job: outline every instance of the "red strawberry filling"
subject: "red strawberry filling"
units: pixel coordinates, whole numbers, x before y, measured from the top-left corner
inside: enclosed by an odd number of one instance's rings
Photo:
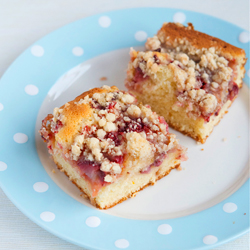
[[[78,169],[80,170],[81,177],[82,176],[84,176],[91,184],[93,192],[92,196],[96,196],[101,187],[103,187],[105,184],[104,180],[105,174],[104,172],[100,170],[100,164],[99,164],[95,162],[86,160],[82,155],[82,157],[81,156],[77,162]]]
[[[58,131],[61,127],[62,129],[63,124],[59,119],[56,123],[56,125],[54,129],[54,133],[58,133]]]
[[[138,67],[135,69],[134,80],[135,83],[140,82],[145,80],[150,76],[144,76],[144,74],[140,68]]]
[[[234,82],[230,82],[228,92],[228,99],[232,101],[235,97],[236,96],[238,95],[239,89],[238,85]]]
[[[157,156],[154,162],[155,163],[153,163],[147,167],[147,168],[140,172],[143,173],[149,173],[152,167],[159,167],[167,156],[167,153],[161,153],[161,154]]]

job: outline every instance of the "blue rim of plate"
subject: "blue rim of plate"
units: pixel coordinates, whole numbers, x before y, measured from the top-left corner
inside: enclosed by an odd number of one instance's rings
[[[179,218],[163,220],[133,220],[112,216],[90,208],[81,204],[65,193],[53,182],[44,169],[37,154],[35,143],[35,125],[38,112],[43,101],[49,90],[59,77],[67,71],[82,62],[109,51],[143,45],[145,41],[143,38],[135,39],[135,33],[139,31],[145,31],[149,37],[154,35],[163,22],[186,18],[184,24],[188,22],[193,23],[196,29],[222,39],[236,46],[244,49],[249,58],[249,42],[241,43],[238,39],[244,30],[228,22],[203,14],[179,9],[157,8],[136,8],[107,12],[85,18],[69,24],[47,35],[29,47],[15,60],[2,77],[0,83],[0,120],[0,131],[4,131],[0,136],[0,181],[1,187],[10,200],[28,217],[37,224],[53,234],[74,244],[90,249],[117,249],[122,248],[137,249],[210,249],[241,236],[249,230],[249,179],[232,195],[213,207],[192,215]],[[34,191],[33,186],[35,182],[44,182],[48,184],[49,188],[46,192],[38,193]],[[28,136],[28,141],[24,143],[16,143],[12,137],[17,133],[23,133]],[[232,213],[225,213],[222,208],[227,203],[237,204],[238,209]],[[28,95],[24,90],[27,85],[35,85],[39,90],[37,95]],[[46,222],[41,214],[47,211],[52,212],[56,217],[48,217]],[[88,218],[93,216],[95,220],[94,227],[89,226],[85,223]],[[85,51],[78,50],[78,57],[71,52],[74,47],[81,47]],[[244,81],[249,84],[249,61],[246,65],[247,73]],[[33,94],[37,91],[33,89]]]

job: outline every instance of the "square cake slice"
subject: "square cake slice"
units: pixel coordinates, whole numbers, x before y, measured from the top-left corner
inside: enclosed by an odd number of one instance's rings
[[[168,126],[163,117],[158,116],[156,113],[152,112],[149,106],[143,106],[130,94],[120,90],[114,86],[112,87],[104,86],[101,88],[95,88],[82,94],[59,108],[54,108],[53,115],[49,114],[43,121],[40,133],[42,137],[47,144],[48,149],[56,164],[82,192],[84,192],[93,205],[101,209],[107,209],[125,200],[144,188],[149,185],[153,184],[159,179],[168,174],[172,169],[180,167],[181,161],[186,160],[186,149],[179,145],[175,135],[168,132]]]
[[[169,125],[175,129],[188,135],[203,144],[214,128],[219,122],[237,96],[239,90],[242,86],[242,80],[244,76],[246,59],[244,50],[229,44],[219,39],[194,30],[193,26],[189,23],[187,27],[177,23],[165,23],[155,36],[147,39],[145,52],[137,52],[132,49],[130,53],[131,57],[127,72],[127,77],[125,84],[129,91],[140,101],[151,106],[153,111],[164,117]]]

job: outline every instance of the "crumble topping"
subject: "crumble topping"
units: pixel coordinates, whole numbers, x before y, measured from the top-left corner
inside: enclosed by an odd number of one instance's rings
[[[161,46],[161,42],[157,36],[153,36],[152,38],[148,38],[147,40],[146,47],[149,51],[150,50],[154,51],[160,48]]]
[[[127,152],[128,152],[134,157],[139,159],[147,157],[146,158],[151,160],[152,162],[153,157],[152,153],[153,155],[152,149],[150,143],[146,140],[147,139],[140,134],[135,132],[131,132],[126,134],[126,138],[128,142],[127,145]]]
[[[168,127],[163,117],[159,117],[156,113],[152,112],[149,106],[137,105],[137,100],[131,95],[122,91],[104,93],[96,93],[91,96],[88,95],[73,104],[78,105],[88,104],[91,108],[91,116],[88,121],[84,120],[78,133],[75,137],[73,143],[68,149],[57,141],[58,146],[63,149],[65,157],[87,172],[90,177],[94,174],[89,169],[89,165],[93,169],[99,169],[103,174],[103,180],[107,183],[114,182],[119,174],[121,174],[123,166],[124,158],[128,154],[135,159],[146,159],[149,165],[155,164],[159,164],[159,159],[163,159],[166,155],[168,150],[174,147],[177,143],[174,135],[168,133]],[[65,123],[64,108],[55,108],[53,113],[50,117],[50,126],[51,130],[54,134],[58,133]],[[46,125],[40,130],[41,134],[45,134],[46,129]],[[103,86],[104,89],[110,90],[110,86]]]
[[[128,115],[129,115],[133,118],[138,118],[140,116],[141,112],[140,108],[135,105],[132,105],[128,107],[127,111]],[[130,119],[129,117],[128,119]]]

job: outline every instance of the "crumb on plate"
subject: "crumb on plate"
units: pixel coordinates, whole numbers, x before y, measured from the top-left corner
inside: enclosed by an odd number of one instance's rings
[[[182,167],[180,166],[176,168],[179,172],[180,171],[182,170]]]
[[[100,81],[106,81],[107,79],[107,77],[102,77],[101,76]]]

